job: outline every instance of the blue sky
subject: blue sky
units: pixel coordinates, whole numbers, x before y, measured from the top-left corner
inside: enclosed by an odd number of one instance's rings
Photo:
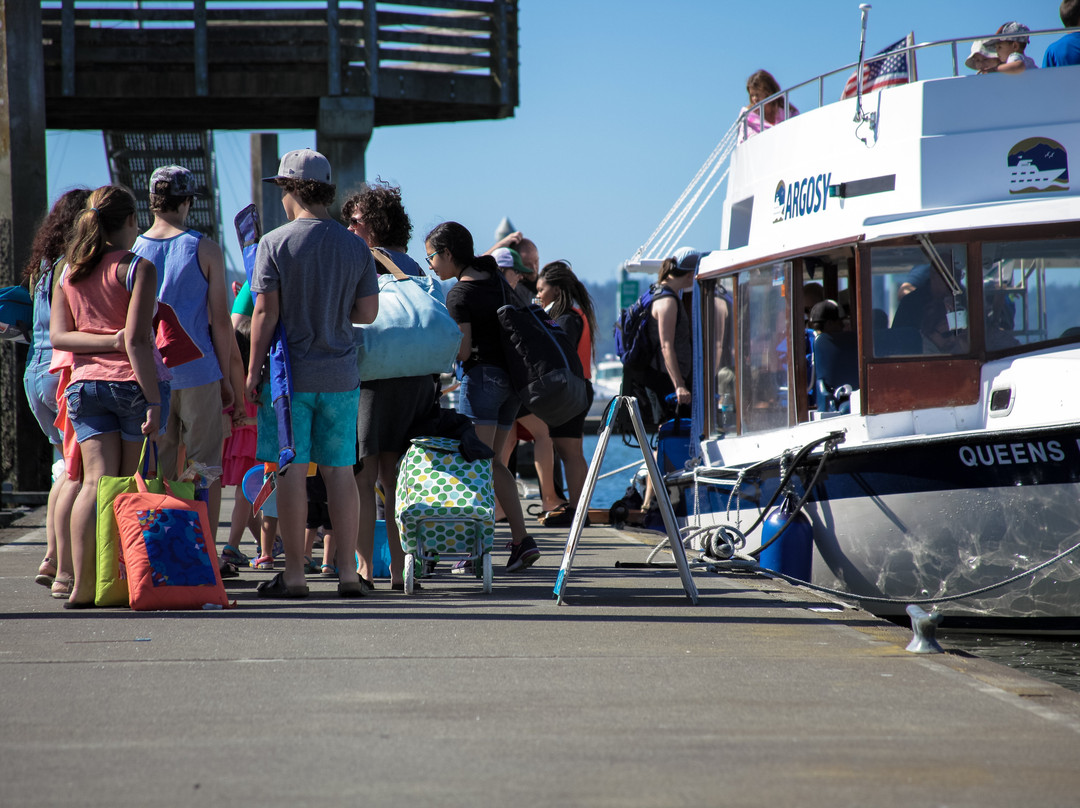
[[[489,245],[503,216],[538,243],[542,261],[568,258],[582,278],[604,281],[614,278],[616,267],[647,239],[732,122],[745,101],[745,77],[761,67],[769,70],[787,87],[858,59],[859,17],[858,2],[828,0],[809,2],[733,3],[710,0],[670,0],[661,4],[639,0],[520,0],[520,103],[514,118],[498,121],[377,128],[367,151],[367,173],[400,184],[415,228],[409,254],[423,262],[423,235],[442,220],[455,219],[470,228],[481,251]],[[868,20],[867,55],[913,31],[917,42],[993,33],[1000,24],[1016,18],[1034,30],[1060,27],[1057,0],[888,0],[875,3]],[[49,131],[47,141],[50,202],[73,184],[96,186],[109,182],[101,133]],[[223,221],[250,202],[248,133],[215,132]],[[683,240],[703,250],[717,247],[721,200],[718,195]],[[313,132],[280,132],[281,151],[315,145]],[[1040,63],[1045,44],[1036,40],[1027,51]],[[226,236],[224,245],[239,266],[235,240]]]

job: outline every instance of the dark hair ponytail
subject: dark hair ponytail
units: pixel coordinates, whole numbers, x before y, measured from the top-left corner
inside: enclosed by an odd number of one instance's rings
[[[590,349],[595,358],[595,339],[597,331],[597,325],[593,303],[586,287],[577,277],[568,261],[558,260],[547,264],[541,269],[540,276],[548,286],[556,290],[558,295],[549,312],[552,317],[556,318],[571,310],[576,302],[588,324],[590,332]]]
[[[499,268],[494,258],[488,255],[476,256],[474,252],[474,242],[471,233],[461,224],[448,220],[438,225],[429,232],[425,238],[425,243],[430,244],[433,251],[447,252],[455,264],[463,269],[471,266],[481,271],[498,272]]]
[[[86,276],[105,254],[107,236],[121,229],[135,210],[135,199],[128,190],[119,186],[102,186],[91,193],[85,207],[76,220],[66,251],[69,266],[68,281],[75,282]]]
[[[30,255],[24,274],[32,289],[40,278],[45,265],[50,265],[64,254],[65,244],[72,231],[75,220],[84,207],[91,192],[89,188],[75,188],[64,193],[56,202],[41,224],[35,236]]]

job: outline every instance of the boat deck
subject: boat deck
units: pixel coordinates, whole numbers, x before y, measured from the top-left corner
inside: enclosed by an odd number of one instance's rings
[[[859,610],[840,610],[810,593],[759,576],[694,574],[702,601],[691,606],[674,571],[615,568],[615,562],[645,561],[644,534],[589,527],[580,545],[561,608],[550,596],[567,531],[535,530],[544,557],[516,577],[498,574],[506,554],[498,551],[494,592],[485,597],[477,580],[443,573],[412,597],[390,591],[385,580],[361,602],[338,599],[333,582],[313,576],[307,601],[258,601],[254,587],[270,573],[246,570],[225,585],[238,608],[222,612],[141,614],[123,610],[64,611],[31,577],[45,546],[40,517],[30,517],[4,532],[0,557],[0,776],[6,806],[47,805],[124,806],[193,804],[285,806],[320,804],[479,806],[832,805],[1072,806],[1079,787],[1080,695],[959,652],[919,657],[903,650],[911,634]]]

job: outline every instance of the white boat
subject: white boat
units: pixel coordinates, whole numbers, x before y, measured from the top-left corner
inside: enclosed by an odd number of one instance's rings
[[[592,372],[592,383],[594,390],[594,400],[591,414],[600,415],[613,397],[620,395],[621,391],[623,368],[622,362],[610,354],[606,354],[600,361],[595,363]]]
[[[878,614],[902,616],[906,602],[937,603],[948,624],[996,630],[1080,633],[1080,404],[1080,187],[1039,190],[1051,170],[1015,164],[1018,147],[1045,139],[1080,160],[1080,67],[1029,70],[1019,75],[956,75],[957,51],[966,52],[970,39],[916,46],[952,52],[952,73],[814,107],[798,94],[793,101],[803,112],[740,143],[730,133],[715,153],[727,175],[720,248],[702,255],[691,309],[695,322],[695,434],[701,435],[698,463],[667,478],[688,526],[729,524],[746,532],[769,505],[790,465],[786,490],[799,499],[812,527],[811,584],[840,591]],[[813,370],[800,347],[805,341],[806,284],[818,284],[847,311],[843,331],[815,338]],[[732,367],[722,366],[716,322],[721,286],[733,295]],[[627,265],[651,269],[672,243],[649,255],[648,244]],[[830,77],[824,75],[779,95],[822,91]],[[744,554],[761,547],[762,528],[747,531]],[[844,404],[828,391],[846,386],[852,391]],[[719,407],[734,394],[735,416]],[[1027,192],[1012,193],[1019,176]]]

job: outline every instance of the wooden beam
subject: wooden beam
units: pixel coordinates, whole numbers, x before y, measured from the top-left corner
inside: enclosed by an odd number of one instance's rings
[[[326,61],[328,94],[332,96],[341,95],[341,56],[338,0],[328,0],[326,16]]]
[[[193,13],[194,19],[194,59],[195,95],[206,97],[209,93],[208,64],[207,28],[206,0],[195,0]]]
[[[22,0],[0,0],[0,287],[22,282],[22,271],[30,257],[33,238],[47,207],[44,70],[40,40],[41,24],[40,5]],[[26,403],[22,382],[27,350],[8,341],[0,343],[0,481],[12,482],[17,490],[39,490],[50,485],[51,449]]]

